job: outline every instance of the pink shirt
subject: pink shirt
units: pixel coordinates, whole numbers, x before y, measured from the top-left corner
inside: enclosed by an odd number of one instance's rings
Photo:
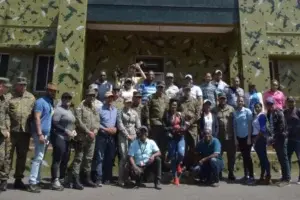
[[[283,109],[285,106],[285,101],[286,99],[284,93],[278,90],[274,92],[270,90],[266,92],[265,92],[263,96],[264,103],[268,97],[273,97],[273,98],[275,102],[274,106],[275,108],[283,110]]]

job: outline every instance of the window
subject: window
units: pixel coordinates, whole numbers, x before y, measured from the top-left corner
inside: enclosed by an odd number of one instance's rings
[[[0,77],[6,77],[7,75],[8,68],[9,56],[8,54],[0,54]]]
[[[136,62],[138,62],[142,61],[146,64],[142,66],[142,70],[146,73],[150,70],[154,71],[155,75],[155,80],[158,81],[163,81],[164,79],[164,58],[162,57],[152,57],[144,56],[140,56],[136,58]]]
[[[54,60],[54,56],[50,55],[38,55],[36,58],[35,80],[34,85],[34,91],[38,92],[45,91],[45,89],[48,83],[52,81],[53,72]]]

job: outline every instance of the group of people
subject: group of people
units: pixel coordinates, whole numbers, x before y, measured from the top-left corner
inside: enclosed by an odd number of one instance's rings
[[[249,84],[249,92],[245,93],[240,86],[240,78],[234,78],[231,86],[222,81],[222,71],[216,70],[212,75],[206,72],[203,85],[195,85],[191,74],[185,75],[183,84],[180,88],[174,84],[174,73],[167,73],[164,81],[155,81],[155,72],[149,71],[146,75],[141,68],[142,62],[130,66],[127,74],[111,83],[107,79],[106,71],[101,71],[99,79],[88,87],[83,101],[76,107],[72,104],[72,94],[68,92],[61,94],[60,101],[54,102],[58,91],[55,84],[49,83],[46,89],[46,94],[36,100],[34,96],[26,90],[27,80],[23,77],[18,77],[12,91],[8,92],[11,85],[7,78],[0,76],[0,191],[6,190],[14,152],[16,152],[15,181],[13,186],[17,189],[26,189],[37,194],[41,191],[40,180],[41,165],[49,144],[53,146],[51,171],[52,189],[61,191],[66,187],[82,190],[86,187],[102,187],[102,184],[110,184],[113,180],[113,169],[116,156],[118,160],[118,185],[123,187],[134,181],[136,189],[142,186],[149,173],[154,173],[154,187],[159,190],[162,172],[172,171],[172,184],[179,185],[182,173],[186,170],[190,171],[196,181],[218,187],[224,165],[222,157],[223,152],[227,152],[228,179],[235,181],[234,171],[237,147],[240,151],[243,159],[244,175],[242,181],[247,184],[271,184],[271,171],[267,151],[268,146],[273,145],[283,174],[278,186],[288,185],[291,178],[291,154],[296,153],[300,170],[300,110],[296,108],[293,96],[286,98],[279,88],[278,80],[272,81],[272,88],[263,94],[257,91],[254,84]],[[33,138],[34,151],[28,187],[23,182],[26,160],[31,138]],[[253,146],[260,160],[261,172],[259,180],[255,181],[251,151]],[[68,166],[71,147],[76,151],[72,163]],[[135,75],[137,70],[141,75],[140,81]]]

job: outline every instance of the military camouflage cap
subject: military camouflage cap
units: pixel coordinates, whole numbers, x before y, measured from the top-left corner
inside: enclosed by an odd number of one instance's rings
[[[0,83],[2,83],[7,87],[11,87],[12,85],[10,83],[9,79],[5,77],[0,77]]]
[[[16,84],[23,85],[27,85],[27,78],[25,77],[20,77],[22,76],[18,77],[17,78]]]
[[[94,95],[95,96],[96,95],[96,91],[93,89],[89,89],[86,91],[86,95]]]

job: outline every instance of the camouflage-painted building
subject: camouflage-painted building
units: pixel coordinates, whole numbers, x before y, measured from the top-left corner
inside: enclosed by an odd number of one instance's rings
[[[145,70],[152,69],[156,72],[158,78],[162,78],[162,72],[172,71],[176,74],[177,81],[183,73],[193,73],[196,83],[200,83],[205,72],[211,72],[218,68],[223,70],[228,81],[230,77],[241,76],[245,87],[249,81],[255,82],[259,90],[264,90],[269,87],[271,78],[279,79],[286,93],[292,95],[299,96],[300,90],[300,81],[297,77],[300,73],[300,0],[294,0],[150,0],[20,0],[0,0],[0,76],[7,76],[13,80],[21,73],[31,81],[29,88],[36,94],[42,93],[47,82],[52,81],[58,84],[60,91],[74,91],[77,103],[80,98],[84,87],[96,79],[101,69],[106,69],[111,76],[113,69],[118,68],[127,69],[128,64],[139,60],[143,60],[148,63]]]

